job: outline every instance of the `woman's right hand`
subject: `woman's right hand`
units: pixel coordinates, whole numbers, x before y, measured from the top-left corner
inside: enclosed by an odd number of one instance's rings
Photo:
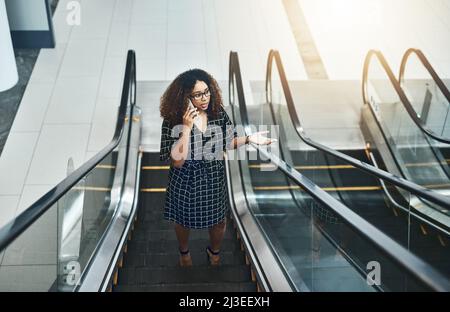
[[[189,108],[188,106],[188,108],[184,114],[183,117],[183,125],[187,126],[190,129],[192,129],[194,123],[194,119],[198,116],[197,108],[193,107]]]

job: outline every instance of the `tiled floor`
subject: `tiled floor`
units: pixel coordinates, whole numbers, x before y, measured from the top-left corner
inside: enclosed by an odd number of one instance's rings
[[[6,91],[0,92],[0,157],[7,140],[13,122],[21,103],[32,73],[35,79],[39,79],[39,75],[43,73],[37,71],[35,66],[37,58],[40,54],[40,49],[14,49],[16,62],[19,75],[19,81],[14,87]],[[57,6],[59,0],[51,0],[50,2],[52,13],[53,14]],[[50,66],[44,62],[44,69],[46,71],[50,71],[55,66]],[[43,68],[41,65],[39,69]]]
[[[15,58],[18,70],[19,80],[15,86],[8,90],[0,92],[0,156],[5,146],[13,121],[25,92],[32,72],[39,53],[39,49],[15,49]]]

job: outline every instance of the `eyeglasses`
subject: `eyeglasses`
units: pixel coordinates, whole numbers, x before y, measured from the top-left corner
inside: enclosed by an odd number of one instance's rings
[[[210,96],[210,91],[208,88],[204,93],[200,92],[190,96],[192,98],[196,100],[201,100],[204,95],[206,99],[207,98]]]

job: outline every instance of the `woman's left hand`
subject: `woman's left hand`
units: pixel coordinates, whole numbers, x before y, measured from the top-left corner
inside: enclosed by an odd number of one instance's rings
[[[273,142],[277,141],[277,139],[274,139],[268,138],[265,136],[262,135],[265,134],[269,132],[270,131],[261,131],[253,134],[249,135],[249,142],[259,145],[268,145],[272,143]]]

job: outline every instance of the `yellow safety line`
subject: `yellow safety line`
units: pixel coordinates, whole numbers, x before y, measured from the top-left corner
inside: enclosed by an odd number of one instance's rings
[[[358,187],[327,187],[321,188],[322,190],[327,191],[368,191],[381,190],[381,187],[377,186],[360,186]],[[298,186],[257,186],[253,189],[258,191],[261,190],[269,190],[267,191],[278,190],[298,189],[302,189]]]
[[[377,186],[361,186],[359,187],[330,187],[322,188],[323,190],[328,191],[370,191],[381,190],[381,187]]]
[[[256,186],[255,185],[254,190],[281,190],[296,189],[300,189],[300,187],[298,186]]]
[[[117,166],[109,165],[97,165],[96,168],[105,169],[115,169],[116,167]]]
[[[169,166],[142,166],[142,170],[167,170],[171,167]]]
[[[256,164],[252,165],[249,165],[249,168],[253,169],[266,168],[275,168],[276,166],[272,164]]]
[[[365,146],[365,149],[364,149],[367,159],[370,159],[370,143],[367,142]]]
[[[166,192],[166,188],[141,188],[141,192]]]
[[[404,165],[407,167],[419,167],[433,165],[439,165],[442,163],[436,162],[427,162],[425,163],[409,163]],[[449,162],[445,161],[445,163],[443,160],[442,164],[446,164]]]

